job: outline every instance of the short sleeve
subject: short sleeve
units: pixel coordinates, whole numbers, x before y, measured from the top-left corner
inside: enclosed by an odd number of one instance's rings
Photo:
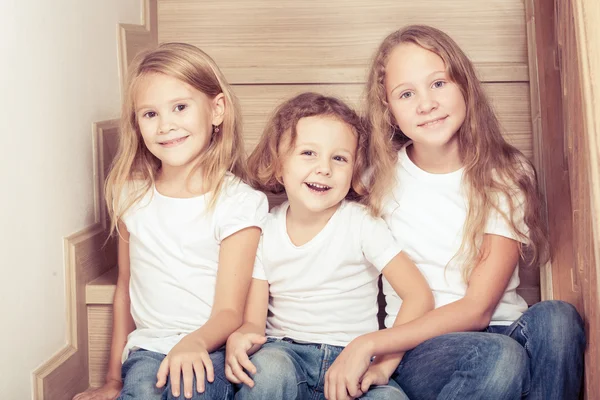
[[[263,280],[267,280],[266,274],[262,262],[262,251],[264,243],[263,241],[263,237],[261,234],[261,238],[258,247],[256,255],[254,267],[252,277],[254,279]]]
[[[246,189],[226,196],[218,206],[218,215],[216,233],[217,240],[221,241],[233,234],[243,229],[254,226],[262,228],[268,213],[268,201],[266,195],[263,193],[247,187]]]
[[[498,207],[497,209],[493,208],[490,212],[485,229],[485,233],[502,236],[524,243],[528,243],[528,237],[529,231],[527,226],[524,221],[525,197],[523,193],[519,190],[513,190],[512,194],[500,193],[494,193],[492,199]],[[518,232],[515,232],[510,223],[509,218],[514,222]],[[510,213],[510,200],[512,200],[513,208],[513,214]]]
[[[381,218],[376,218],[369,215],[365,215],[362,223],[360,232],[361,236],[361,247],[366,259],[377,268],[381,272],[385,267],[396,255],[402,251],[402,247],[397,243],[385,221]]]

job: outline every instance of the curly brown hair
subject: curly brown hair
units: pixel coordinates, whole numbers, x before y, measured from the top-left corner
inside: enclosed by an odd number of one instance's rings
[[[367,143],[367,137],[363,122],[354,110],[339,99],[312,92],[305,92],[286,101],[277,107],[269,120],[257,145],[248,160],[248,178],[251,185],[256,189],[275,194],[280,194],[286,192],[281,180],[282,157],[287,156],[287,152],[281,148],[282,141],[294,144],[297,136],[297,125],[300,119],[308,117],[322,116],[335,118],[349,125],[357,136],[358,142],[351,186],[347,199],[363,203],[369,205],[368,194],[363,179],[367,169],[366,155]]]

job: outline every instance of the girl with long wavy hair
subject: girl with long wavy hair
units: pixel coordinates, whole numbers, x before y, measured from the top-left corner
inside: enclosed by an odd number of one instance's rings
[[[371,174],[371,201],[380,208],[392,232],[427,279],[434,293],[436,308],[417,320],[395,327],[390,326],[402,301],[384,281],[388,329],[361,337],[346,349],[329,371],[327,384],[346,387],[348,394],[354,396],[375,383],[382,384],[393,378],[411,399],[539,399],[577,399],[581,384],[585,339],[582,320],[573,306],[562,301],[544,301],[529,307],[516,290],[519,285],[518,263],[521,257],[531,268],[548,260],[546,233],[535,171],[529,160],[503,138],[498,120],[468,57],[448,35],[429,26],[408,26],[389,35],[381,44],[375,55],[368,79],[366,112],[370,130],[369,159],[379,159]]]
[[[130,65],[122,112],[119,148],[106,184],[106,200],[111,219],[111,232],[118,232],[118,279],[114,296],[112,342],[106,384],[99,389],[77,395],[74,399],[184,399],[226,399],[233,397],[233,389],[224,376],[224,345],[228,336],[240,326],[263,221],[268,211],[267,197],[244,183],[245,170],[240,115],[237,100],[221,72],[209,56],[194,46],[177,43],[167,43],[138,55]]]

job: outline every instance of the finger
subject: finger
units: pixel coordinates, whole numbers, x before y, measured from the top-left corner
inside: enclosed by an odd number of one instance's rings
[[[212,361],[208,353],[202,353],[201,357],[206,371],[206,378],[211,384],[214,380],[214,370]]]
[[[238,380],[239,380],[245,384],[250,387],[254,387],[254,383],[252,379],[243,371],[242,367],[238,364],[236,359],[236,362],[231,364],[231,367],[232,371]]]
[[[194,376],[194,369],[189,362],[183,362],[181,368],[183,379],[183,389],[184,397],[188,399],[192,397],[193,384]]]
[[[331,390],[332,386],[332,380],[330,370],[326,372],[325,376],[324,393],[327,400],[334,400],[335,396],[332,392]]]
[[[257,371],[255,366],[254,365],[250,360],[247,354],[245,353],[240,353],[236,359],[242,367],[252,374],[256,374]]]
[[[166,356],[161,363],[158,370],[157,375],[157,380],[156,387],[161,388],[166,384],[169,369],[169,360]]]
[[[342,382],[341,381],[336,383],[336,400],[347,400],[349,399],[347,390],[346,385]]]
[[[363,378],[362,382],[361,383],[360,390],[363,392],[367,392],[374,381],[375,380],[374,375],[370,374],[372,373],[367,373]]]
[[[181,384],[181,363],[171,360],[169,370],[169,374],[171,382],[172,395],[177,398],[180,394]]]
[[[355,398],[360,397],[360,394],[359,394],[361,390],[360,385],[357,379],[351,378],[346,378],[345,381],[345,387],[347,392],[351,397]]]
[[[203,393],[205,390],[205,367],[202,362],[203,361],[195,361],[193,365],[194,372],[196,376],[196,389],[198,393]]]
[[[266,336],[261,335],[257,334],[251,334],[249,337],[252,343],[256,345],[260,344],[261,345],[265,343],[267,339]]]
[[[236,384],[240,384],[241,382],[233,373],[229,363],[225,365],[225,374],[227,379],[231,382]]]

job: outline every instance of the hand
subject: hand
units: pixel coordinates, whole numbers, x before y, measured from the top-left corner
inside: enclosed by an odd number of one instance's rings
[[[157,373],[157,382],[156,387],[160,388],[164,387],[169,376],[171,381],[172,395],[177,398],[180,394],[181,378],[183,374],[183,386],[185,398],[191,398],[192,394],[194,373],[196,377],[197,392],[203,393],[205,389],[205,377],[210,382],[214,382],[214,371],[212,362],[208,353],[204,346],[194,339],[187,335],[172,349],[162,362]]]
[[[385,364],[380,357],[376,357],[376,358],[371,364],[368,368],[365,374],[363,375],[360,388],[361,392],[366,393],[372,385],[388,385],[390,377],[395,370],[395,368],[390,368],[390,366]]]
[[[80,393],[74,396],[72,400],[115,400],[119,395],[123,385],[121,381],[111,379],[101,387],[96,389]]]
[[[353,340],[340,354],[325,375],[325,382],[324,391],[325,397],[329,400],[344,400],[361,397],[363,393],[359,382],[371,363],[372,351],[372,346],[369,341],[364,335]]]
[[[235,332],[227,339],[226,350],[225,373],[228,380],[237,384],[243,383],[250,387],[254,387],[254,381],[245,373],[244,369],[253,375],[257,372],[256,368],[249,359],[249,355],[257,351],[266,341],[266,337],[255,333],[245,333]]]

